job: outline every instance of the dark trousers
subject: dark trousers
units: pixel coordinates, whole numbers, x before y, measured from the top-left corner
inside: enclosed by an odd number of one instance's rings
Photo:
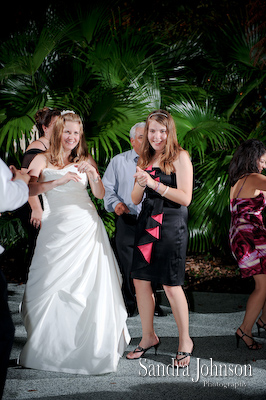
[[[128,214],[123,214],[117,218],[116,225],[116,232],[115,239],[116,253],[118,260],[119,265],[123,280],[122,291],[126,307],[128,312],[131,313],[136,309],[136,305],[135,292],[133,282],[131,276],[131,269],[133,258],[133,253],[135,237],[136,223],[136,216]]]
[[[14,217],[19,218],[22,223],[23,227],[28,234],[27,243],[27,251],[25,254],[25,248],[22,248],[22,253],[19,251],[15,259],[16,260],[15,265],[16,270],[12,272],[23,282],[26,282],[28,277],[29,267],[30,267],[35,248],[37,239],[40,229],[40,228],[36,229],[30,222],[31,212],[32,211],[28,202],[26,204],[14,212]]]
[[[10,354],[12,347],[14,336],[15,329],[13,324],[8,305],[7,298],[8,300],[7,291],[7,286],[5,278],[1,270],[0,271],[0,399],[2,398],[6,377]]]

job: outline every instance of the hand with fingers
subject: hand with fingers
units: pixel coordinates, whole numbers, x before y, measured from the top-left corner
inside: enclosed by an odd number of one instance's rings
[[[128,207],[123,203],[121,202],[117,204],[114,210],[116,214],[117,215],[119,216],[125,213],[126,214],[128,214],[130,211]]]
[[[78,172],[82,173],[86,173],[88,177],[93,179],[93,181],[96,181],[98,179],[99,175],[95,167],[90,163],[86,161],[82,161],[76,165],[74,166],[77,168]]]
[[[69,171],[61,178],[57,180],[57,184],[60,185],[62,185],[68,183],[70,181],[79,182],[81,179],[81,177],[76,173]]]
[[[41,228],[42,214],[42,209],[41,212],[38,210],[33,209],[31,215],[30,222],[36,229]]]
[[[148,173],[137,166],[136,168],[136,172],[134,175],[135,178],[138,184],[143,188],[147,186],[153,189],[154,188],[156,184],[154,180]]]
[[[18,180],[22,180],[27,184],[29,183],[30,177],[27,173],[22,173],[20,170],[16,169],[16,167],[12,165],[9,166],[11,167],[9,167],[13,175],[12,181]]]

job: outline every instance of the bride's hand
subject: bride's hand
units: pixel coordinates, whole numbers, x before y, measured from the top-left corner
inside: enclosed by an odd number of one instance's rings
[[[57,180],[58,185],[62,185],[67,183],[72,180],[73,181],[77,182],[81,180],[81,177],[76,173],[71,172],[69,171],[61,178]]]
[[[95,180],[98,176],[98,173],[95,167],[90,163],[86,161],[82,161],[76,165],[75,166],[78,170],[81,173],[85,173],[90,177]]]

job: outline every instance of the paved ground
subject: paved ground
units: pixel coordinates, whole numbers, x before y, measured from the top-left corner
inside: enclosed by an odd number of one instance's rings
[[[247,295],[202,293],[194,292],[188,294],[190,306],[190,332],[195,344],[195,348],[189,369],[173,371],[170,365],[177,349],[177,331],[173,316],[164,297],[161,297],[163,308],[169,314],[165,317],[155,317],[155,324],[156,331],[162,342],[156,357],[153,351],[149,351],[141,361],[130,361],[123,357],[120,361],[117,372],[100,376],[87,376],[48,372],[18,368],[9,368],[3,400],[29,399],[54,400],[83,400],[92,399],[101,400],[140,399],[144,400],[153,399],[191,399],[204,400],[213,399],[217,400],[232,398],[236,400],[257,399],[264,400],[266,396],[266,336],[264,332],[258,340],[265,344],[261,351],[249,351],[243,344],[237,349],[234,335],[243,318]],[[10,308],[16,328],[15,341],[12,352],[11,358],[16,358],[26,340],[26,334],[17,308],[22,298],[24,285],[9,284],[9,291]],[[127,350],[131,351],[138,343],[141,336],[140,317],[136,316],[127,320],[132,340]],[[254,334],[258,335],[255,329]]]

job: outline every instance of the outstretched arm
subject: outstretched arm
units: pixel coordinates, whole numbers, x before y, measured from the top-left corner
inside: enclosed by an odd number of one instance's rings
[[[40,181],[41,174],[46,165],[46,157],[41,154],[35,157],[32,161],[28,169],[31,179],[29,185],[30,196],[35,196],[53,189],[54,188],[67,183],[72,180],[78,182],[81,178],[75,173],[69,171],[65,175],[58,179],[50,181],[44,182]]]
[[[78,182],[81,178],[75,173],[69,171],[63,176],[59,179],[54,180],[45,182],[42,182],[38,181],[38,177],[33,176],[30,181],[29,186],[30,196],[35,196],[39,194],[47,192],[57,187],[67,183],[72,180],[73,181]]]

